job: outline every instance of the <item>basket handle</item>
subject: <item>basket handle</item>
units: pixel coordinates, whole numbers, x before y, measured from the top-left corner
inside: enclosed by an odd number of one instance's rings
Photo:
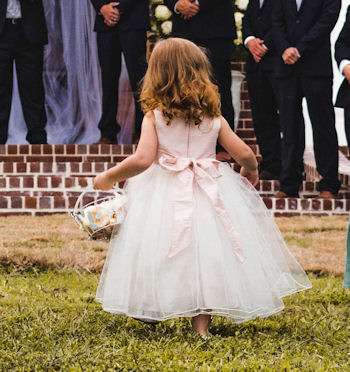
[[[79,196],[76,202],[73,212],[74,215],[76,215],[78,210],[82,205],[82,200],[86,193],[92,192],[96,192],[99,190],[94,190],[94,189],[90,187],[83,191]],[[110,190],[116,194],[120,194],[124,195],[126,191],[116,186]]]

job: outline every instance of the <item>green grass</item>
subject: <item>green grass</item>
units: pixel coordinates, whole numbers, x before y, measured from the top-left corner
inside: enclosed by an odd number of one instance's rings
[[[101,306],[94,301],[94,293],[100,276],[71,270],[18,272],[1,270],[0,275],[0,371],[51,371],[55,370],[74,371],[229,371],[350,371],[350,351],[349,346],[350,324],[349,314],[350,292],[342,288],[342,278],[312,278],[314,289],[286,298],[286,310],[265,320],[260,319],[239,325],[235,325],[225,318],[215,317],[210,330],[215,336],[206,342],[191,334],[189,319],[179,319],[163,322],[154,329],[126,317],[112,315],[101,310]]]

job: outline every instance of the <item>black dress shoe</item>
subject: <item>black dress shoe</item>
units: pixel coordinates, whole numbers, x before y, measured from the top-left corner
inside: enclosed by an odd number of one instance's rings
[[[148,319],[133,318],[134,320],[147,324],[151,325],[155,325],[159,323],[159,321]]]
[[[265,170],[261,171],[260,170],[259,177],[262,180],[279,180],[279,175],[273,174],[272,172]]]
[[[93,144],[118,144],[118,141],[117,140],[113,140],[105,137],[101,137],[101,139],[97,142]]]

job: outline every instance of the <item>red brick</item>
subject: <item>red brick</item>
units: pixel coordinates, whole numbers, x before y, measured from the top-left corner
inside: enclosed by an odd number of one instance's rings
[[[54,200],[54,208],[57,209],[61,209],[66,208],[66,200],[65,198],[61,198],[55,197]]]
[[[9,184],[10,188],[19,188],[20,186],[20,179],[16,177],[11,177],[9,181],[10,181]]]
[[[107,154],[107,155],[111,154],[111,145],[102,144],[101,146],[100,144],[100,153],[103,154]]]
[[[54,188],[63,187],[63,181],[62,177],[58,176],[53,176],[51,179],[51,187]]]
[[[87,187],[88,185],[88,180],[85,178],[79,177],[78,179],[78,183],[80,187]]]
[[[288,209],[293,210],[297,210],[298,208],[298,199],[296,198],[289,198],[288,201]]]
[[[242,119],[246,119],[244,118],[250,119],[252,118],[252,114],[251,111],[241,111],[240,114],[240,118]]]
[[[88,172],[89,174],[91,171],[91,167],[92,169],[91,163],[83,163],[83,167],[82,171],[84,172]],[[72,167],[72,164],[71,165]]]
[[[29,145],[19,145],[19,154],[29,154]]]
[[[312,199],[312,210],[317,210],[315,211],[321,210],[321,201],[317,199]]]
[[[95,163],[95,172],[101,172],[105,171],[105,163]]]
[[[37,179],[37,187],[40,188],[48,188],[48,178],[46,177],[39,176]]]
[[[110,145],[111,147],[111,154],[115,155],[122,154],[122,146],[120,145]]]
[[[242,92],[241,95],[241,99],[244,100],[249,100],[249,96],[248,92]]]
[[[88,146],[88,154],[99,154],[99,145],[96,144],[92,144]]]
[[[309,191],[312,192],[316,191],[315,188],[315,183],[310,181],[306,181],[305,184],[305,191]]]
[[[55,191],[34,191],[33,194],[34,196],[51,197],[62,197],[64,196],[63,192]]]
[[[34,186],[34,178],[32,177],[23,177],[23,188],[33,188]]]
[[[268,209],[272,209],[272,199],[270,198],[265,197],[264,196],[263,201]]]
[[[39,205],[40,209],[52,209],[52,198],[50,197],[40,197],[39,201]]]
[[[280,210],[285,209],[286,201],[285,199],[276,199],[276,209]]]
[[[56,156],[56,161],[59,162],[80,162],[82,161],[82,157],[80,156]]]
[[[25,198],[25,208],[28,209],[36,209],[37,207],[37,199],[33,197],[27,196]]]
[[[24,157],[22,156],[0,156],[0,162],[24,162]]]
[[[326,210],[332,210],[333,208],[333,201],[329,199],[328,200],[326,199],[324,200],[323,201],[323,209]]]
[[[344,204],[343,200],[336,200],[334,201],[335,207],[335,209],[339,209],[343,210],[344,206]]]
[[[31,154],[41,154],[41,145],[39,144],[35,144],[30,146],[31,150]]]
[[[43,173],[52,173],[53,171],[53,163],[48,162],[44,162],[46,163],[43,163]]]
[[[271,191],[272,189],[272,182],[268,180],[262,180],[262,191]]]
[[[71,172],[77,173],[81,172],[80,171],[79,163],[72,163],[70,164]]]
[[[0,188],[6,188],[6,178],[0,178]]]
[[[123,145],[123,154],[124,154],[128,155],[133,154],[133,149],[132,145]]]
[[[31,163],[30,166],[30,172],[33,173],[40,173],[40,163]]]
[[[302,210],[309,210],[310,208],[310,200],[305,199],[301,199],[301,204]]]
[[[0,145],[0,154],[6,154],[6,145]]]
[[[66,154],[71,155],[77,154],[76,153],[76,145],[72,144],[68,144],[67,146],[66,144]]]
[[[53,156],[45,156],[42,155],[38,156],[27,156],[27,162],[50,162],[52,163],[54,159]]]
[[[65,188],[71,188],[75,186],[76,185],[76,181],[75,178],[71,177],[67,177],[69,178],[65,178]]]
[[[16,169],[17,173],[26,173],[27,171],[27,163],[16,163]]]
[[[274,212],[274,217],[290,217],[299,216],[302,214],[298,212]]]
[[[87,154],[87,145],[77,145],[77,154],[81,154],[83,155]]]
[[[7,153],[11,155],[17,155],[18,153],[18,146],[16,145],[7,145]]]
[[[23,207],[23,201],[22,197],[18,197],[14,196],[15,197],[11,197],[11,208],[18,209],[22,209]]]
[[[68,200],[68,207],[69,209],[73,209],[75,206],[77,199],[77,197],[69,197]]]
[[[55,145],[54,148],[54,152],[56,155],[59,154],[64,154],[65,146],[63,145]]]
[[[92,162],[111,162],[111,156],[87,156],[86,158],[85,156],[85,161]]]
[[[6,197],[2,196],[0,196],[0,209],[4,209],[8,208],[8,199]]]
[[[66,167],[66,163],[56,163],[56,169],[58,173],[65,173],[67,168]]]
[[[117,163],[119,163],[126,159],[126,156],[113,156],[112,158],[112,162]]]
[[[346,200],[346,211],[350,211],[350,200]]]
[[[53,145],[45,144],[43,146],[43,154],[53,154]]]

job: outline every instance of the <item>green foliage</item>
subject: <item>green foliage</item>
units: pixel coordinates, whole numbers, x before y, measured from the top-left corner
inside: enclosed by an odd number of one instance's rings
[[[214,336],[205,342],[192,334],[189,319],[170,320],[153,327],[141,324],[132,319],[107,313],[93,300],[99,276],[85,272],[72,271],[18,272],[1,270],[0,275],[0,371],[52,371],[56,370],[73,371],[284,371],[350,371],[348,341],[350,329],[349,314],[350,292],[342,289],[342,278],[313,278],[314,289],[285,299],[286,309],[281,313],[266,319],[261,319],[238,325],[225,318],[215,317],[210,330]]]

